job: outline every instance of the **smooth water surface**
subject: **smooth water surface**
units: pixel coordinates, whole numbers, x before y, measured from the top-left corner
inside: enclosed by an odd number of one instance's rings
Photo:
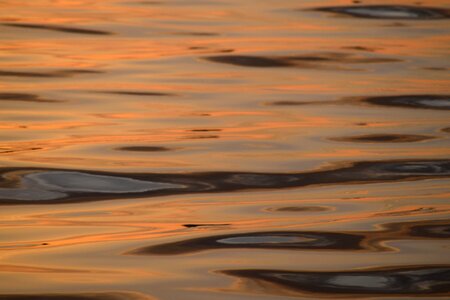
[[[82,299],[113,300],[182,299],[304,299],[331,298],[350,299],[445,298],[450,296],[449,222],[450,135],[450,61],[450,3],[441,0],[392,2],[324,0],[165,0],[157,1],[111,0],[3,0],[0,9],[0,299]]]

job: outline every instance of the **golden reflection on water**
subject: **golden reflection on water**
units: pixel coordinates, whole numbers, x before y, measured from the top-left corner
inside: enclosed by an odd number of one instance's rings
[[[2,176],[0,183],[0,299],[170,299],[236,299],[345,298],[448,297],[448,259],[449,173],[448,120],[449,106],[448,53],[449,49],[448,18],[416,19],[365,18],[314,10],[319,7],[378,5],[376,0],[359,4],[344,0],[272,1],[203,0],[185,1],[102,1],[62,0],[8,1],[0,1],[0,164]],[[149,181],[185,185],[178,191],[133,190],[130,186],[150,185]],[[176,255],[132,252],[163,245],[170,251],[174,245],[191,245]],[[431,0],[421,5],[412,1],[398,0],[395,5],[449,9],[447,1]],[[311,242],[308,232],[325,239],[324,243],[290,246],[293,232]],[[335,247],[325,244],[334,233],[338,236]],[[344,240],[350,236],[360,237],[356,245]],[[405,15],[404,11],[390,12],[391,16]],[[223,240],[240,245],[223,245]]]

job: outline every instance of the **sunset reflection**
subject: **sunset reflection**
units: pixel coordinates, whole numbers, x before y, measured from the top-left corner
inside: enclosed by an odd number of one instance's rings
[[[61,299],[83,300],[224,299],[390,299],[418,297],[449,297],[448,264],[450,151],[448,145],[450,99],[448,65],[450,5],[444,0],[431,0],[423,3],[404,0],[388,3],[376,1],[320,0],[297,1],[179,0],[168,1],[7,0],[1,1],[0,26],[0,207],[0,299],[24,300]]]

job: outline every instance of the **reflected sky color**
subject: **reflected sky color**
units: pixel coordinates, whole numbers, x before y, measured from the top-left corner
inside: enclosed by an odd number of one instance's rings
[[[448,253],[449,182],[448,178],[449,138],[449,2],[441,0],[384,2],[336,0],[278,1],[200,0],[143,1],[125,0],[6,0],[0,2],[0,254],[0,299],[97,299],[102,300],[193,299],[305,299],[331,297],[340,289],[340,299],[396,297],[402,295],[448,296]],[[310,232],[323,238],[332,236],[337,247],[316,246]],[[138,249],[168,249],[178,254],[131,254]],[[303,287],[313,280],[322,293]],[[24,205],[16,201],[39,201],[47,199],[48,203]],[[355,243],[345,243],[349,234],[359,237]],[[424,282],[433,282],[429,291],[419,288]],[[401,272],[419,273],[414,280]],[[411,285],[394,285],[402,278]],[[282,245],[297,245],[291,251]],[[389,287],[390,295],[379,292]],[[327,293],[321,285],[332,286]]]

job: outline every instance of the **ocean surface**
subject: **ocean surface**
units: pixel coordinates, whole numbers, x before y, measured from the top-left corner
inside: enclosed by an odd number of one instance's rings
[[[323,0],[166,0],[156,1],[110,0],[4,0],[0,2],[0,299],[31,300],[135,300],[370,299],[442,299],[450,297],[450,146],[450,3],[442,0],[396,2]]]

